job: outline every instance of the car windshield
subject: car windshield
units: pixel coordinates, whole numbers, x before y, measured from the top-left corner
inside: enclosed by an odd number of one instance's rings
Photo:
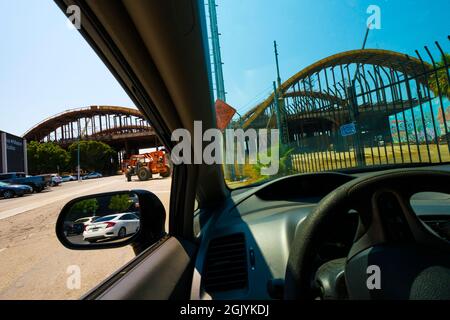
[[[114,220],[116,217],[117,219],[117,215],[110,215],[112,216],[107,216],[95,219],[95,222],[102,222]]]
[[[217,1],[217,28],[209,32],[218,125],[223,131],[225,153],[223,165],[225,179],[229,187],[235,188],[298,173],[312,173],[325,171],[378,170],[397,166],[445,163],[450,161],[450,95],[449,82],[450,48],[448,34],[448,15],[450,4],[447,0],[433,1],[433,11],[428,1],[418,0],[412,5],[406,5],[402,2],[384,2],[374,5],[361,1],[264,1],[264,6],[258,1]],[[208,15],[215,15],[214,9]]]

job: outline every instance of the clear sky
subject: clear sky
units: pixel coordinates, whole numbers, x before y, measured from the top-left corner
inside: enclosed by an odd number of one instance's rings
[[[450,33],[450,0],[275,0],[216,0],[218,5],[218,13],[219,31],[222,35],[221,40],[227,101],[242,113],[264,99],[273,88],[272,82],[276,79],[276,74],[273,41],[277,39],[282,82],[286,80],[297,72],[320,59],[344,51],[361,48],[366,28],[366,21],[369,16],[366,12],[369,5],[378,5],[381,10],[381,29],[371,31],[366,47],[392,50],[414,55],[414,50],[423,49],[423,45],[434,46],[434,41],[438,41],[450,51],[450,45],[447,37]]]
[[[52,0],[0,0],[0,37],[1,41],[0,76],[0,129],[18,135],[22,135],[33,126],[48,117],[69,109],[95,105],[113,105],[134,106],[122,88],[94,52],[77,31],[66,27],[67,18]]]
[[[450,33],[450,0],[270,0],[217,0],[226,90],[228,102],[243,113],[267,96],[276,77],[273,50],[273,40],[278,40],[282,81],[286,79],[303,68],[320,59],[336,53],[361,47],[368,15],[365,10],[373,3],[381,8],[381,30],[372,31],[366,47],[388,49],[410,54],[426,45],[432,46],[436,39],[449,49],[447,37]],[[133,104],[101,61],[77,32],[66,27],[66,17],[51,0],[0,0],[0,58],[0,130],[22,135],[31,127],[46,118],[68,109],[96,105],[114,105],[133,106]]]

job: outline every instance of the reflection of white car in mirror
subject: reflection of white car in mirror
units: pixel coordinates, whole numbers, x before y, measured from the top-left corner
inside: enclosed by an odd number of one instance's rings
[[[85,227],[86,226],[90,224],[90,223],[95,222],[93,221],[99,217],[92,216],[94,217],[87,217],[81,218],[76,220],[75,223],[83,223]]]
[[[75,230],[74,234],[82,234],[85,230],[87,226],[95,221],[98,217],[94,216],[90,216],[92,217],[88,217],[80,218],[74,221],[73,225],[73,229]]]
[[[90,242],[94,242],[98,240],[106,239],[123,238],[129,235],[133,235],[138,231],[140,226],[140,222],[138,216],[133,213],[121,213],[97,218],[95,221],[87,225],[84,230],[83,235],[84,240]]]

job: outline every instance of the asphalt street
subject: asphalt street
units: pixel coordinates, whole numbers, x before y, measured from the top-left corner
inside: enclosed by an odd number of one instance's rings
[[[170,193],[171,179],[155,179],[150,181],[142,182],[135,179],[131,182],[126,182],[124,175],[79,182],[68,182],[38,194],[29,195],[22,198],[6,199],[0,199],[0,299],[77,299],[85,293],[133,258],[134,254],[130,246],[115,249],[88,251],[75,251],[64,248],[57,239],[55,233],[55,225],[59,212],[66,203],[72,199],[81,196],[105,192],[139,189],[149,190],[156,194],[161,200],[168,213]],[[74,269],[79,271],[80,277],[80,282],[73,282]]]

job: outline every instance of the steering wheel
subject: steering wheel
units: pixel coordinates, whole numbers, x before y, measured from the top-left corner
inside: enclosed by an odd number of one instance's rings
[[[438,192],[450,194],[450,172],[410,169],[401,169],[381,173],[377,173],[350,181],[326,196],[298,227],[293,240],[286,270],[285,287],[285,299],[311,299],[317,297],[314,287],[319,287],[323,298],[341,298],[340,294],[343,284],[349,299],[450,299],[450,243],[437,235],[427,226],[418,219],[411,206],[410,201],[411,196],[419,192]],[[331,229],[334,221],[350,210],[356,210],[360,218],[353,244],[347,257],[326,263],[318,268],[314,264],[321,241]]]

